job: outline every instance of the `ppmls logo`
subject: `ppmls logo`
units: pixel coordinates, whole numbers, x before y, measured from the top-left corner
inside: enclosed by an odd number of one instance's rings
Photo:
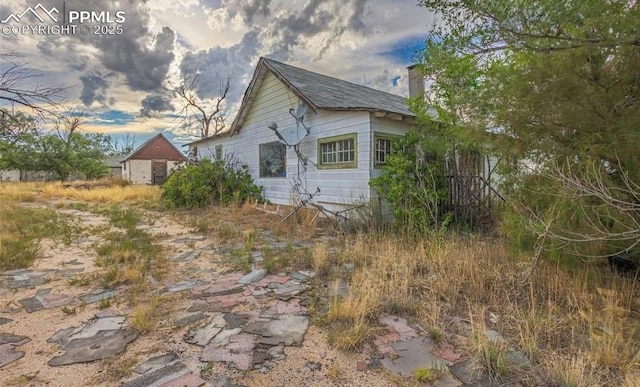
[[[0,35],[73,35],[77,33],[84,35],[119,35],[123,33],[122,23],[126,20],[124,10],[99,10],[67,10],[65,1],[61,12],[55,7],[48,9],[40,3],[33,7],[29,6],[21,12],[12,13],[0,20]]]
[[[2,19],[1,23],[5,24],[12,20],[16,22],[20,22],[23,17],[29,13],[37,18],[41,23],[45,23],[45,18],[42,17],[38,11],[39,10],[55,23],[59,20],[52,14],[59,14],[59,12],[54,6],[48,11],[40,2],[34,7],[27,7],[23,12],[16,14],[11,14],[3,20]]]

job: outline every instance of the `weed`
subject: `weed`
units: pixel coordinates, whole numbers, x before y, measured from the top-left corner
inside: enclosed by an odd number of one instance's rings
[[[4,380],[5,385],[10,386],[16,386],[37,385],[46,384],[44,381],[38,378],[39,371],[35,371],[34,373],[28,374],[23,374],[19,376],[12,378]]]
[[[140,214],[136,210],[129,208],[122,208],[117,205],[112,206],[107,214],[109,216],[109,220],[112,225],[123,228],[127,230],[133,230],[140,221]]]
[[[220,239],[224,242],[226,242],[234,238],[239,235],[239,232],[231,226],[224,224],[219,227],[218,231],[218,235]]]
[[[340,365],[334,362],[328,368],[326,372],[327,377],[328,377],[334,382],[338,382],[343,376],[344,371],[343,370],[340,366]]]
[[[320,277],[324,276],[328,274],[331,262],[329,256],[326,244],[324,243],[319,243],[314,246],[313,251],[313,267],[316,275]]]
[[[72,315],[77,313],[76,308],[74,308],[65,306],[61,308],[61,310],[62,312],[67,315]]]
[[[428,332],[429,336],[433,342],[437,345],[441,344],[444,338],[443,332],[437,327],[435,326],[431,326],[428,328]]]
[[[0,205],[0,245],[0,270],[26,268],[37,258],[39,251],[39,242],[44,238],[53,238],[69,243],[73,235],[77,235],[77,228],[71,224],[69,217],[58,214],[53,210],[40,208],[26,207],[12,201],[3,201]]]
[[[200,368],[200,372],[202,374],[200,375],[209,373],[213,368],[213,362],[205,362]]]
[[[113,266],[108,269],[102,276],[101,281],[101,287],[106,288],[116,283],[119,277],[120,271],[118,267],[119,266]]]
[[[99,309],[105,309],[111,306],[111,298],[104,298],[99,301],[98,306]]]
[[[147,303],[140,305],[135,308],[133,312],[133,316],[129,322],[133,329],[142,334],[147,333],[152,330],[156,326],[157,318],[156,312],[159,304],[160,299],[158,297],[154,297]]]
[[[341,324],[333,327],[328,336],[328,342],[332,345],[339,349],[348,350],[355,350],[360,349],[365,342],[369,337],[373,331],[373,330],[367,322],[363,320],[359,320],[348,324]]]
[[[445,373],[442,369],[436,368],[430,368],[422,367],[417,369],[413,372],[413,376],[416,381],[420,383],[427,383],[432,384],[443,377],[444,377]]]
[[[67,281],[70,286],[78,286],[85,287],[90,285],[94,278],[92,275],[81,275],[83,276],[79,276],[73,277]]]
[[[204,234],[208,234],[209,232],[213,227],[212,220],[205,217],[193,217],[195,218],[191,218],[189,222],[189,226],[193,228],[193,232],[203,233]]]
[[[105,235],[106,242],[95,247],[98,257],[95,264],[106,269],[106,273],[102,276],[102,286],[107,287],[119,282],[125,282],[129,284],[135,284],[143,282],[146,274],[152,271],[159,280],[166,271],[167,262],[162,255],[162,247],[155,243],[155,238],[148,233],[135,227],[140,221],[140,214],[133,209],[123,209],[118,206],[113,206],[107,211],[111,225],[126,229],[126,235],[119,232],[110,232]]]
[[[104,368],[107,370],[103,373],[104,375],[105,381],[112,382],[116,382],[126,378],[129,378],[132,374],[134,366],[139,363],[136,358],[124,357],[115,357],[105,360]]]
[[[253,260],[253,256],[250,249],[249,250],[246,246],[242,248],[235,250],[231,252],[231,257],[230,264],[234,269],[242,271],[246,273],[250,272],[252,269]]]
[[[251,228],[244,230],[242,234],[243,234],[245,247],[250,250],[255,246],[258,240],[258,234],[254,228]]]
[[[484,321],[484,311],[482,311],[477,318],[472,317],[472,344],[471,351],[475,356],[480,366],[489,374],[497,378],[505,376],[509,371],[509,362],[508,353],[509,349],[504,341],[500,338],[490,338],[487,332],[487,328]]]
[[[159,202],[161,191],[159,187],[153,186],[136,185],[124,186],[116,184],[110,186],[106,185],[100,186],[96,185],[87,190],[79,186],[75,187],[65,187],[59,183],[48,183],[41,188],[39,192],[40,197],[48,199],[55,198],[65,198],[78,201],[100,203],[112,203],[121,204],[127,202],[142,202],[146,201]]]

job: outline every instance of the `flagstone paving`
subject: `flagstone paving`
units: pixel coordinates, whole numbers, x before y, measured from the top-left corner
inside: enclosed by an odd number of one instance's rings
[[[280,381],[277,385],[288,385],[291,377],[308,378],[308,384],[327,385],[327,374],[334,363],[349,368],[360,376],[353,376],[356,384],[387,385],[388,380],[368,374],[382,367],[403,377],[411,377],[418,368],[450,369],[452,373],[439,381],[441,386],[456,386],[472,383],[492,383],[488,376],[475,370],[475,365],[447,343],[435,346],[425,333],[398,316],[382,314],[378,320],[382,327],[374,338],[370,351],[354,355],[361,359],[349,366],[335,359],[342,356],[325,345],[320,349],[308,350],[326,341],[326,335],[314,329],[313,342],[305,342],[311,325],[308,307],[311,301],[315,273],[311,271],[296,271],[271,274],[260,266],[261,253],[253,252],[255,265],[247,274],[217,266],[222,257],[238,249],[218,246],[215,240],[185,231],[167,232],[170,226],[160,224],[146,227],[150,231],[166,233],[164,244],[172,266],[170,279],[150,282],[157,294],[176,300],[178,307],[169,309],[160,318],[157,333],[142,337],[131,327],[132,310],[121,311],[110,303],[125,296],[125,287],[103,289],[74,288],[66,282],[68,277],[89,268],[96,270],[90,255],[79,257],[69,256],[60,261],[74,268],[63,269],[51,267],[16,270],[0,273],[0,297],[7,301],[0,310],[0,367],[19,365],[28,350],[47,358],[43,363],[55,368],[92,364],[99,360],[123,357],[136,359],[131,375],[119,381],[126,386],[175,386],[234,385],[234,380],[246,380],[241,371],[257,370],[256,383],[260,384],[260,375]],[[21,322],[67,306],[74,317],[58,313],[46,336],[41,332],[14,334]],[[347,282],[337,279],[320,289],[331,298],[348,296],[350,290]],[[265,232],[265,240],[272,240],[273,248],[298,248],[312,246],[307,242],[290,244],[276,241]],[[93,215],[75,210],[75,215],[88,222],[99,223]],[[39,343],[26,349],[31,337],[38,337]],[[130,357],[137,350],[146,355]],[[346,264],[344,270],[354,270]],[[278,371],[282,363],[285,371]]]

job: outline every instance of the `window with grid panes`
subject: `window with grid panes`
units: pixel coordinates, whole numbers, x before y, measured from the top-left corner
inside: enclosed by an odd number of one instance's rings
[[[393,152],[392,140],[401,136],[393,134],[376,132],[374,135],[373,158],[375,167],[381,167],[386,164],[389,155]]]
[[[356,145],[357,133],[351,134],[318,139],[318,153],[319,167],[324,169],[337,168],[357,168],[357,162],[356,158],[357,152]]]

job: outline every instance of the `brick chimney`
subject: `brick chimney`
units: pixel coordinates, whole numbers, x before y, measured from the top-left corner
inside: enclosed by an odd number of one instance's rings
[[[408,75],[409,93],[409,97],[412,97],[424,95],[425,90],[424,83],[424,79],[423,75],[419,71],[418,65],[415,64],[408,67]]]

